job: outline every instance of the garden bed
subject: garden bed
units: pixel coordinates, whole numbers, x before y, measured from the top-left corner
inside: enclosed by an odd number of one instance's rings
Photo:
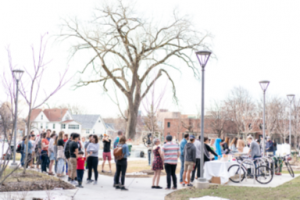
[[[76,188],[72,185],[68,183],[63,181],[58,178],[46,175],[39,172],[28,170],[27,169],[26,174],[23,174],[22,170],[18,170],[12,174],[0,187],[0,192],[4,192],[23,191],[31,191],[48,190],[52,190],[57,188],[64,189],[73,189]],[[7,169],[4,175],[10,173],[12,169]]]

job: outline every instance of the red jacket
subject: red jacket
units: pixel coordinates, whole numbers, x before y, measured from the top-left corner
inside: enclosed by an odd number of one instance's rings
[[[81,158],[77,158],[77,169],[82,170],[84,170],[84,167],[86,159],[87,158],[83,157]]]

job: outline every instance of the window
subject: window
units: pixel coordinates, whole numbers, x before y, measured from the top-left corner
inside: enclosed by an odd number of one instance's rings
[[[89,128],[88,130],[87,128],[86,133],[89,134],[90,132]]]
[[[41,124],[40,128],[43,129],[43,125]]]
[[[93,134],[95,134],[95,130],[93,130]]]
[[[66,124],[61,124],[61,129],[65,129],[66,128]]]
[[[43,115],[41,115],[41,120],[43,120]]]
[[[79,125],[69,124],[68,127],[68,129],[79,129]]]
[[[100,119],[98,122],[101,123]]]
[[[167,125],[168,128],[170,128],[170,122],[168,122]]]
[[[55,129],[55,124],[53,124],[53,129]]]
[[[46,124],[46,129],[48,129],[48,124]]]

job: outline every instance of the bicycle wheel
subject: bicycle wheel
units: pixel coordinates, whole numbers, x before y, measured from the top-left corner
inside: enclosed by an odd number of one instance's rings
[[[228,168],[228,173],[229,171],[230,179],[229,177],[230,181],[231,181],[235,183],[239,183],[243,181],[246,175],[246,172],[244,168],[239,165],[235,164],[236,165],[233,165]]]
[[[255,168],[255,177],[256,181],[260,183],[261,184],[267,184],[271,182],[273,178],[273,174],[271,169],[269,167],[265,166],[257,166],[259,167]]]
[[[290,175],[294,178],[294,173],[292,168],[289,162],[285,162],[285,163]]]

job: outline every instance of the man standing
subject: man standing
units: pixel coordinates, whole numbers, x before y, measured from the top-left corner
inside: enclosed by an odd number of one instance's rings
[[[172,136],[170,135],[169,134],[166,138],[167,142],[164,145],[162,149],[164,156],[165,172],[166,170],[167,176],[167,190],[171,189],[171,177],[172,177],[173,183],[173,187],[172,189],[177,189],[177,183],[176,170],[178,158],[180,154],[179,151],[179,146],[175,143],[172,142]]]
[[[117,146],[119,142],[120,138],[123,134],[122,131],[118,131],[118,135],[115,139],[113,145],[114,150]]]
[[[201,150],[201,144],[200,139],[201,141],[201,136],[199,136],[199,140],[195,140],[194,145],[196,149],[196,164],[192,172],[191,181],[192,182],[193,182],[195,178],[195,173],[197,169],[197,178],[201,177],[200,176],[200,166]]]
[[[32,134],[31,135],[31,140],[32,141],[30,141],[32,145],[32,150],[31,148],[32,155],[31,153],[32,156],[30,166],[32,168],[34,168],[33,164],[34,165],[35,152],[36,146],[36,139],[34,134]],[[34,133],[33,130],[31,133],[33,132]]]
[[[273,148],[273,143],[270,136],[267,137],[266,149],[267,155],[273,156],[273,150],[274,146]]]
[[[51,130],[49,129],[47,131],[46,138],[50,143],[51,136],[50,138],[51,132]]]
[[[71,174],[70,179],[71,177],[71,184],[75,185],[79,184],[75,180],[77,169],[77,163],[78,151],[79,153],[78,148],[79,134],[75,133],[74,133],[72,138],[72,142],[70,144],[70,160],[69,173]]]
[[[180,184],[183,184],[183,180],[184,164],[184,148],[187,143],[187,138],[188,140],[189,135],[190,134],[186,133],[180,144],[180,157],[181,163],[180,178]]]
[[[103,141],[103,158],[102,169],[102,173],[104,173],[104,169],[105,161],[108,160],[109,167],[109,171],[111,174],[111,154],[110,150],[111,144],[111,140],[107,134],[104,134],[104,137],[102,141]]]
[[[64,149],[65,157],[67,161],[67,170],[66,170],[69,176],[68,181],[71,181],[71,174],[70,159],[70,145],[72,141],[73,132],[70,136],[69,140],[65,143]]]
[[[194,185],[190,184],[190,174],[193,170],[195,166],[196,160],[196,148],[193,143],[195,142],[195,137],[192,135],[190,135],[189,138],[189,142],[185,145],[184,152],[184,159],[185,161],[184,166],[184,170],[183,179],[184,183],[181,185],[185,186],[185,181],[187,177],[187,185],[188,187],[192,187]]]

